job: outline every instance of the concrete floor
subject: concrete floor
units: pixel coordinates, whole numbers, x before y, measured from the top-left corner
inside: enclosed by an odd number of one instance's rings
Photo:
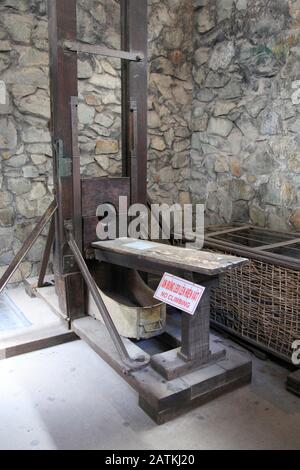
[[[263,362],[253,357],[254,375],[252,384],[215,400],[169,423],[158,426],[137,406],[137,394],[82,341],[76,342],[0,361],[0,449],[175,449],[300,449],[300,399],[286,392],[284,386],[287,370],[270,361]]]
[[[68,332],[67,324],[54,314],[44,301],[38,298],[30,298],[26,293],[24,287],[19,287],[17,288],[6,290],[6,294],[17,309],[21,311],[30,324],[30,326],[20,327],[16,329],[4,331],[0,331],[0,358],[2,359],[7,356],[5,350],[21,344],[25,344],[32,341],[36,341],[42,338],[58,335]]]

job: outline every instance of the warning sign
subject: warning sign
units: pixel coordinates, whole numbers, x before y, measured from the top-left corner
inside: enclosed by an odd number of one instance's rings
[[[205,290],[205,287],[197,285],[193,283],[167,273],[165,273],[155,293],[154,298],[192,315],[194,314]]]

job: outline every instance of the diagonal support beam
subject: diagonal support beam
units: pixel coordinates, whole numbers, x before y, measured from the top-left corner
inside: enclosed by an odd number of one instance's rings
[[[50,256],[52,246],[54,241],[55,235],[55,221],[54,216],[52,216],[47,239],[46,246],[44,252],[39,275],[37,286],[39,288],[44,287],[44,281],[47,268]]]
[[[130,356],[116,328],[104,302],[96,284],[90,272],[71,232],[68,232],[68,243],[88,288],[91,293],[108,331],[115,346],[123,362],[133,368],[135,363],[140,367],[145,361],[145,357],[143,356],[134,361]]]
[[[38,238],[49,221],[53,216],[57,209],[56,201],[53,201],[44,214],[41,218],[37,225],[31,233],[24,243],[22,247],[10,264],[4,274],[0,280],[0,294],[15,272]]]

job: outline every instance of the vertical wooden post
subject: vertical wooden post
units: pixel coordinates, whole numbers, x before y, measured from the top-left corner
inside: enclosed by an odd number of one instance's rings
[[[208,292],[204,294],[205,298],[201,299],[201,302],[194,316],[184,313],[182,315],[182,341],[180,355],[183,358],[187,361],[192,361],[196,360],[204,363],[208,362],[210,352],[209,347],[209,335],[210,313],[210,306],[209,299],[210,295]]]
[[[54,178],[55,194],[58,206],[55,228],[55,238],[54,261],[56,288],[59,298],[60,308],[71,320],[84,316],[84,291],[83,280],[75,262],[74,256],[70,250],[65,234],[65,223],[72,220],[74,235],[77,243],[81,248],[81,207],[76,201],[80,201],[80,177],[78,153],[76,149],[77,140],[74,134],[74,116],[71,110],[78,93],[77,78],[77,54],[73,52],[66,52],[63,48],[62,41],[67,40],[76,40],[77,32],[76,0],[48,0],[49,28],[50,62],[51,116],[51,124],[54,162]]]
[[[40,271],[38,279],[37,287],[41,289],[44,285],[44,283],[46,272],[48,265],[53,244],[55,236],[55,219],[53,215],[50,224],[47,239],[41,264]]]
[[[147,9],[147,0],[121,0],[121,34],[122,38],[121,45],[122,50],[142,53],[144,58],[139,62],[134,62],[122,61],[122,118],[123,124],[122,128],[123,152],[123,176],[129,176],[131,179],[131,203],[137,203],[146,204],[147,196],[147,96],[148,92],[147,73],[148,66],[147,51],[147,26],[148,22]]]
[[[217,280],[201,283],[205,285],[206,289],[194,315],[192,316],[186,313],[182,312],[182,317],[181,321],[182,327],[182,336],[181,349],[178,355],[187,362],[196,361],[200,364],[204,364],[208,362],[211,353],[209,341],[210,335],[210,306],[211,288],[217,286]]]

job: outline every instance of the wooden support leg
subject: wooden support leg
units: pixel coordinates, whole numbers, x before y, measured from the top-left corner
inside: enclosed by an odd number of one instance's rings
[[[72,321],[76,319],[81,318],[85,316],[84,310],[84,306],[82,303],[82,294],[84,291],[84,282],[82,277],[80,273],[72,273],[63,275],[56,273],[55,276],[55,287],[59,300],[59,306],[62,312],[67,316],[69,321]]]
[[[218,282],[215,278],[214,279],[200,283],[207,288],[194,315],[190,315],[186,313],[182,312],[181,323],[181,347],[164,353],[152,356],[151,361],[153,368],[164,376],[168,381],[183,376],[192,371],[209,365],[224,358],[226,353],[224,348],[211,341],[210,340],[210,304],[211,288],[217,286]]]
[[[44,286],[44,281],[47,268],[50,256],[52,246],[54,241],[55,229],[55,222],[54,217],[52,217],[49,229],[46,245],[44,252],[39,275],[37,287],[39,288]]]
[[[179,356],[186,361],[197,361],[199,364],[202,363],[208,362],[210,354],[209,341],[210,317],[210,288],[208,287],[205,291],[197,310],[193,316],[183,312],[182,315],[182,338],[181,349],[179,353]]]

